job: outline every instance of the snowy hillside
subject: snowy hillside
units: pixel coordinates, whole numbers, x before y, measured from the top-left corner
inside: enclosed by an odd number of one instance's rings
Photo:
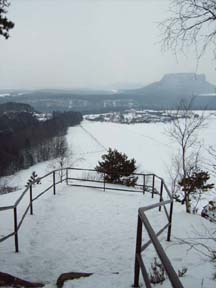
[[[56,278],[62,273],[72,271],[79,272],[90,272],[94,273],[91,277],[78,280],[69,281],[63,286],[70,288],[102,287],[106,288],[111,287],[124,288],[133,285],[133,277],[137,216],[138,208],[153,203],[149,194],[130,193],[71,187],[64,183],[57,187],[57,193],[54,197],[50,191],[34,203],[34,216],[28,215],[23,224],[19,233],[20,253],[14,254],[14,238],[0,244],[0,271],[13,274],[19,277],[33,281],[46,283],[48,287],[55,287]],[[68,133],[68,143],[70,148],[69,159],[66,164],[86,168],[93,168],[108,147],[116,148],[137,160],[139,171],[148,172],[153,172],[163,177],[168,182],[167,168],[171,156],[176,147],[169,139],[165,132],[167,123],[126,125],[83,121],[82,126],[70,127]],[[187,215],[180,203],[175,203],[172,236],[172,241],[168,243],[166,239],[166,231],[159,238],[177,272],[185,266],[189,270],[181,280],[185,287],[195,287],[212,288],[216,286],[212,278],[215,270],[214,264],[206,257],[185,245],[179,245],[179,238],[193,238],[198,235],[206,235],[207,231],[215,229],[215,224],[211,223],[197,215]],[[54,168],[57,163],[53,160],[39,164],[8,178],[8,183],[19,186],[21,190],[13,193],[0,196],[0,206],[7,205],[14,203],[32,172],[36,171],[40,177]],[[201,139],[207,145],[216,145],[215,132],[216,118],[212,116],[207,129],[202,132]],[[0,213],[0,236],[8,232],[9,227],[13,229],[12,217],[11,213]],[[148,214],[155,229],[160,229],[164,221],[164,215],[155,209]],[[156,254],[150,246],[144,256],[149,268]],[[34,191],[44,190],[47,184],[43,182]],[[167,279],[164,284],[157,287],[171,287]],[[211,241],[203,240],[206,245],[212,246]],[[143,238],[148,239],[145,232]],[[203,204],[207,201],[204,197]],[[29,201],[28,196],[25,201]],[[203,157],[208,156],[204,153]]]

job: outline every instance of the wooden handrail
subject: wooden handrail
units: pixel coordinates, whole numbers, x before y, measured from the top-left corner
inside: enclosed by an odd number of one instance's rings
[[[140,209],[139,210],[139,218],[145,227],[150,239],[151,243],[153,244],[159,258],[164,267],[164,268],[171,283],[173,288],[183,288],[183,286],[180,280],[164,250],[157,237],[157,235],[154,231],[147,217],[144,212],[146,210]],[[141,252],[148,246],[146,245],[142,247],[140,247],[140,253],[135,253],[138,254],[140,258],[141,256]],[[146,275],[145,271],[141,271],[145,276],[143,277],[148,277],[148,275]],[[153,287],[151,285],[151,283],[149,287]],[[159,231],[158,235],[161,232]],[[142,269],[142,266],[139,267]]]

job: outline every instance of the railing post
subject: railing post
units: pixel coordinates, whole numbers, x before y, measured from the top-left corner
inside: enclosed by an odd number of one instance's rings
[[[155,179],[155,175],[153,173],[152,186],[152,198],[154,198],[154,193]]]
[[[17,218],[17,209],[18,208],[14,207],[14,229],[15,245],[15,252],[18,253],[19,251],[18,237],[18,233]]]
[[[66,185],[68,185],[68,168],[66,168]]]
[[[138,213],[137,231],[136,245],[135,260],[134,277],[134,286],[132,287],[139,287],[139,281],[140,269],[140,265],[138,260],[138,256],[139,258],[141,252],[142,238],[142,222],[140,217]]]
[[[104,190],[105,192],[105,182],[106,184],[105,179],[105,173],[103,173],[104,179],[104,188],[103,186]]]
[[[169,219],[169,224],[167,236],[167,241],[170,241],[171,239],[171,232],[172,222],[173,208],[173,200],[170,204],[170,208]]]
[[[163,196],[163,180],[161,180],[160,193],[160,202],[162,202]],[[161,206],[159,206],[159,213],[161,210]]]
[[[56,190],[55,177],[55,171],[53,171],[53,194],[55,195],[56,194]]]
[[[145,194],[145,174],[143,174],[143,194]]]
[[[30,190],[30,214],[33,215],[33,207],[32,194],[32,183],[29,188]]]
[[[60,183],[62,183],[63,179],[63,172],[62,168],[59,170],[60,174]]]

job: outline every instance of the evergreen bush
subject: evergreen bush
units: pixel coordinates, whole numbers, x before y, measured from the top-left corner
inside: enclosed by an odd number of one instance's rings
[[[122,184],[128,186],[135,186],[136,183],[138,178],[133,175],[137,167],[136,168],[136,163],[135,159],[128,159],[128,158],[127,154],[121,153],[116,149],[112,150],[113,149],[109,148],[107,154],[102,155],[102,160],[104,161],[99,161],[97,166],[95,168],[97,172],[104,173],[105,181],[109,183],[120,184]]]

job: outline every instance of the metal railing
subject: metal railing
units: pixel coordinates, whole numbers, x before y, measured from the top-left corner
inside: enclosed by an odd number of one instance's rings
[[[56,186],[65,181],[67,185],[81,187],[94,188],[106,190],[111,190],[138,193],[150,193],[153,199],[155,195],[159,196],[159,202],[145,207],[139,208],[138,213],[137,240],[136,245],[135,263],[134,287],[139,287],[139,275],[141,270],[146,286],[148,288],[152,287],[149,278],[142,256],[142,252],[152,243],[157,253],[174,288],[181,288],[183,287],[178,277],[164,251],[157,237],[164,231],[167,229],[167,240],[170,241],[171,233],[173,206],[173,199],[163,179],[154,174],[133,173],[133,176],[137,177],[137,184],[133,187],[128,187],[121,185],[116,185],[106,182],[106,173],[99,173],[94,169],[87,169],[66,167],[68,168],[57,169],[52,171],[37,179],[28,185],[13,205],[0,207],[0,215],[2,211],[13,210],[13,231],[0,238],[0,243],[14,236],[15,248],[15,252],[19,252],[19,245],[18,232],[29,210],[30,210],[30,215],[33,215],[33,202],[52,189],[53,194],[56,195]],[[145,213],[148,210],[157,208],[161,211],[162,206],[166,215],[168,222],[161,230],[155,233]],[[33,189],[35,184],[49,177],[51,177],[50,182],[52,183],[47,188],[33,196]],[[24,212],[20,217],[19,222],[17,215],[19,206],[23,199],[29,192],[29,198],[27,207],[25,207]],[[143,224],[151,239],[146,243],[142,245],[142,230]],[[164,189],[168,196],[169,200],[164,200],[163,195]],[[86,175],[80,175],[80,173],[89,173]],[[168,212],[167,205],[171,205]]]
[[[29,210],[30,210],[30,215],[33,215],[33,202],[39,198],[47,192],[52,189],[54,196],[56,193],[56,186],[61,183],[65,181],[69,185],[80,187],[94,188],[106,190],[112,190],[130,192],[138,192],[143,194],[147,192],[152,194],[152,198],[158,193],[154,186],[154,174],[146,174],[138,173],[132,174],[140,179],[134,187],[127,187],[127,189],[122,185],[116,185],[109,183],[105,180],[105,173],[99,173],[94,169],[88,169],[76,168],[66,167],[68,168],[57,169],[50,172],[41,177],[39,177],[29,184],[18,198],[13,205],[7,206],[0,206],[0,214],[4,211],[13,211],[13,231],[5,235],[0,238],[0,243],[4,241],[13,236],[14,236],[15,246],[15,252],[19,252],[19,248],[18,233]],[[41,181],[49,177],[51,177],[50,181],[51,183],[48,187],[34,196],[33,195],[34,186],[40,181]],[[29,193],[29,198],[28,203],[19,219],[18,218],[18,212],[19,206],[24,198]],[[93,173],[93,180],[91,175],[79,175],[84,172],[87,173]]]
[[[18,233],[23,222],[29,210],[30,210],[30,215],[33,215],[33,202],[39,198],[47,192],[52,189],[54,196],[56,193],[56,186],[61,183],[65,181],[69,185],[80,187],[84,187],[95,188],[106,190],[113,190],[131,192],[140,192],[142,193],[151,192],[153,197],[156,192],[154,188],[151,184],[147,186],[147,178],[151,177],[154,174],[133,174],[141,179],[142,179],[143,184],[137,184],[132,188],[128,187],[126,190],[123,185],[112,185],[106,182],[104,173],[99,173],[93,169],[88,169],[76,168],[66,167],[68,168],[57,169],[50,172],[41,177],[39,177],[29,184],[18,198],[13,205],[7,206],[0,206],[0,214],[4,211],[13,211],[13,231],[5,235],[0,238],[0,243],[4,241],[13,236],[14,236],[15,248],[15,252],[19,252],[19,244]],[[33,194],[34,185],[40,181],[51,176],[51,184],[45,189],[35,196]],[[29,199],[28,204],[18,220],[18,209],[23,199],[29,193]],[[96,175],[100,175],[99,180],[95,179],[91,179],[85,175],[77,176],[71,175],[71,171],[74,172],[82,172],[95,173],[94,177]],[[74,181],[70,184],[69,181]],[[94,184],[98,182],[98,185]]]
[[[110,190],[130,192],[139,192],[145,194],[147,191],[147,193],[151,193],[153,199],[155,194],[159,194],[156,188],[155,187],[155,180],[154,174],[135,173],[131,174],[132,176],[137,177],[137,181],[135,185],[133,186],[122,185],[117,183],[115,184],[111,183],[106,180],[106,173],[98,172],[94,169],[90,169],[76,168],[67,167],[66,169],[66,173],[67,185],[71,179],[73,181],[70,185],[78,187],[80,187],[97,188],[105,190]],[[81,175],[81,177],[71,177],[70,172],[71,171],[76,171],[88,173],[91,175]],[[95,185],[91,183],[97,183],[100,185]],[[88,184],[83,184],[83,182],[88,182]],[[92,176],[91,174],[92,172],[93,174]]]
[[[134,287],[139,287],[139,282],[140,270],[147,288],[151,288],[152,286],[142,255],[149,245],[152,244],[164,268],[173,288],[184,288],[180,280],[164,250],[158,238],[167,228],[167,241],[170,241],[171,237],[171,230],[173,210],[173,200],[172,196],[165,183],[163,179],[155,175],[153,179],[159,179],[161,183],[160,191],[159,195],[160,195],[159,203],[157,203],[144,207],[138,209],[138,219],[137,228],[136,247],[135,258],[134,281]],[[161,211],[162,206],[167,219],[167,223],[157,232],[155,232],[146,214],[146,211],[151,210],[157,208]],[[146,243],[142,244],[142,236],[143,225],[148,233],[150,239]],[[164,189],[169,199],[167,200],[163,200],[163,193]],[[169,210],[167,209],[167,205],[169,205]]]
[[[55,177],[56,172],[60,170],[61,169],[59,169],[48,173],[42,177],[38,178],[30,184],[29,184],[18,198],[13,205],[7,206],[0,206],[0,212],[12,210],[13,212],[13,224],[14,228],[13,232],[10,233],[0,238],[0,243],[4,241],[13,236],[14,236],[15,246],[15,252],[19,252],[18,232],[29,210],[30,210],[30,214],[33,215],[33,202],[36,200],[52,188],[53,188],[53,193],[55,196],[56,190],[56,185],[62,182],[62,180],[60,180],[56,182]],[[33,188],[36,183],[37,183],[39,179],[40,181],[46,178],[51,175],[53,176],[53,181],[52,185],[51,185],[37,195],[37,196],[33,197]],[[28,192],[29,194],[29,202],[22,215],[21,216],[19,222],[18,219],[18,208],[20,204],[24,197]]]

